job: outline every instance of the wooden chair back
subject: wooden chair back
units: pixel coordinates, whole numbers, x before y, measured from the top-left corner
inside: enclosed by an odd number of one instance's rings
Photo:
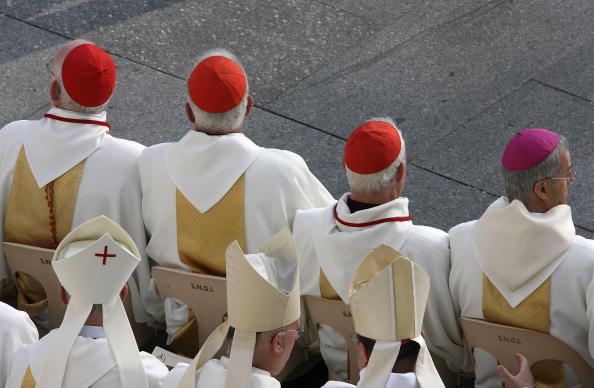
[[[26,273],[36,279],[41,284],[45,291],[48,301],[49,330],[59,327],[62,322],[66,308],[61,302],[60,293],[60,283],[51,265],[54,250],[14,243],[4,242],[3,247],[8,265],[14,278],[17,272]],[[154,329],[150,328],[135,321],[132,308],[131,298],[125,298],[124,305],[134,334],[139,347],[155,335]]]
[[[482,320],[461,317],[460,322],[463,330],[467,348],[471,351],[475,348],[479,348],[491,354],[513,374],[517,373],[518,366],[513,354],[522,353],[528,360],[530,365],[542,360],[558,360],[570,366],[574,370],[581,382],[583,387],[594,387],[594,370],[575,350],[565,343],[552,335],[530,330],[493,323]]]
[[[348,346],[348,379],[351,384],[356,384],[359,377],[359,370],[357,361],[356,344],[351,338],[355,332],[351,313],[349,307],[343,301],[327,299],[315,296],[302,296],[309,318],[316,327],[322,324],[332,327],[335,330],[344,338]]]
[[[152,268],[152,274],[159,292],[161,298],[172,297],[176,298],[188,305],[195,315],[198,329],[199,347],[201,348],[204,343],[211,333],[226,319],[227,307],[227,301],[226,278],[194,273],[187,271],[156,266]]]

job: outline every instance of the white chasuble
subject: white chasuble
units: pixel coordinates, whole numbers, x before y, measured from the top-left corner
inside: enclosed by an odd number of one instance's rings
[[[430,350],[447,361],[451,369],[462,370],[463,350],[462,340],[449,292],[448,282],[450,263],[447,234],[440,230],[428,227],[414,225],[409,217],[408,198],[399,198],[385,204],[351,213],[346,202],[350,193],[346,193],[334,204],[325,208],[297,212],[292,230],[300,254],[300,277],[301,295],[321,296],[320,271],[324,274],[341,299],[348,304],[348,287],[355,270],[368,253],[380,244],[386,244],[400,251],[428,272],[431,280],[430,293],[423,324],[423,331]],[[322,355],[331,369],[342,377],[346,377],[346,344],[342,337],[329,328],[323,327],[319,331]]]
[[[143,198],[143,218],[149,237],[147,248],[148,255],[160,265],[172,268],[205,272],[210,266],[216,275],[222,275],[220,261],[199,264],[200,258],[190,258],[189,250],[180,245],[180,235],[190,241],[189,230],[178,231],[179,223],[177,217],[181,195],[185,203],[193,207],[192,211],[209,219],[212,229],[234,231],[228,236],[222,236],[229,240],[244,238],[246,253],[252,253],[283,228],[291,228],[296,210],[327,206],[333,200],[330,194],[309,170],[301,157],[288,151],[259,147],[241,133],[213,136],[190,130],[179,142],[159,144],[145,149],[139,161]],[[165,313],[169,335],[175,333],[188,322],[188,306],[168,297],[165,302]],[[206,246],[212,239],[208,225],[204,224],[202,231],[192,227],[193,239],[200,240],[197,246]],[[229,200],[229,196],[235,198],[234,191],[243,192],[239,205],[235,200]],[[223,253],[228,244],[226,240],[218,243],[223,245],[219,251]],[[221,217],[209,217],[209,213],[219,213]]]
[[[593,306],[594,296],[594,243],[577,235],[571,219],[571,209],[566,205],[558,205],[545,214],[530,213],[520,201],[509,203],[504,196],[495,201],[478,220],[457,225],[449,231],[452,257],[452,270],[450,276],[451,293],[457,314],[471,318],[495,320],[550,333],[575,349],[590,365],[594,366]],[[476,382],[476,387],[491,388],[500,384],[500,380],[495,370],[496,360],[481,349],[474,351]],[[579,387],[575,374],[566,367],[563,372],[565,387]],[[537,320],[538,326],[526,325],[527,315],[545,317]]]
[[[108,344],[105,338],[91,338],[79,336],[76,339],[64,373],[63,388],[111,388],[120,387],[119,371]],[[37,343],[23,346],[14,356],[14,360],[8,380],[6,388],[43,388],[43,382],[38,381],[45,357],[52,357],[48,352],[52,340],[56,338],[52,331]],[[158,388],[167,375],[168,371],[167,367],[153,356],[141,351],[140,356],[142,364],[146,372],[149,388]],[[85,329],[102,332],[102,328],[85,326]]]
[[[229,361],[228,357],[222,357],[220,360],[214,359],[209,360],[203,367],[196,372],[197,379],[196,388],[224,388],[226,379]],[[280,382],[271,376],[269,372],[256,368],[252,367],[252,372],[249,380],[243,388],[281,388]],[[171,371],[163,383],[162,388],[177,388],[181,379],[188,367],[188,364],[180,363]]]
[[[70,173],[78,165],[82,172],[77,171],[78,189],[73,196],[75,201],[71,219],[56,221],[57,237],[61,234],[64,223],[72,228],[100,215],[105,215],[120,225],[131,235],[143,258],[129,282],[135,318],[140,322],[155,322],[162,316],[162,304],[151,285],[149,264],[145,254],[146,240],[141,213],[141,200],[140,181],[136,162],[144,147],[137,143],[113,137],[108,133],[109,127],[105,112],[98,114],[85,114],[53,108],[41,120],[31,121],[23,120],[10,123],[0,130],[0,221],[0,232],[4,242],[5,236],[4,229],[14,172],[20,150],[22,150],[37,189],[44,193],[51,194],[46,188]],[[0,283],[9,281],[10,272],[6,265],[3,253],[0,249]],[[43,221],[51,239],[49,212],[48,219]],[[54,185],[54,190],[67,192],[68,188]],[[50,209],[45,202],[39,205]],[[59,212],[61,204],[53,210]]]
[[[0,387],[4,387],[12,366],[14,353],[18,350],[25,344],[32,344],[38,340],[38,334],[37,329],[27,314],[17,310],[6,304],[0,302]]]

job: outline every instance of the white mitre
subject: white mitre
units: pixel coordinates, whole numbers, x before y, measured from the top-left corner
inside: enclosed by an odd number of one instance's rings
[[[401,340],[410,339],[420,344],[415,371],[420,388],[429,388],[444,387],[421,334],[422,323],[430,285],[429,276],[422,268],[388,245],[380,245],[369,253],[359,266],[352,278],[349,291],[349,300],[356,333],[376,341],[364,375],[358,386],[368,388],[385,388],[400,350]]]
[[[48,388],[61,388],[69,356],[76,338],[79,334],[94,304],[102,304],[103,325],[108,343],[119,370],[121,387],[148,387],[146,374],[140,359],[137,344],[119,294],[140,261],[140,254],[131,237],[118,225],[105,216],[99,216],[75,228],[61,242],[54,253],[52,265],[61,284],[71,296],[61,326],[55,330],[55,335],[50,346],[49,356],[43,363],[38,385]]]
[[[286,326],[300,319],[300,299],[297,250],[291,234],[288,229],[283,229],[259,249],[259,253],[245,255],[236,240],[226,249],[226,262],[228,321],[220,325],[210,336],[186,371],[178,387],[183,388],[196,388],[196,372],[215,355],[222,345],[227,335],[230,326],[235,329],[231,349],[229,365],[225,384],[226,388],[235,388],[244,386],[250,379],[254,349],[256,340],[256,333],[275,330]]]

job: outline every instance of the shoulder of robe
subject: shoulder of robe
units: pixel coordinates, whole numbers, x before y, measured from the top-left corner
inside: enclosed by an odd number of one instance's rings
[[[37,331],[33,323],[27,314],[21,311],[17,310],[6,304],[0,302],[0,329],[9,329],[10,331],[14,330],[16,332],[17,330],[22,333],[35,333],[35,336],[37,336]]]
[[[569,252],[569,254],[558,269],[562,269],[568,273],[581,274],[587,274],[591,275],[594,270],[594,240],[587,239],[581,236],[576,235],[575,241]]]
[[[251,168],[260,168],[269,170],[279,175],[285,174],[286,175],[309,172],[307,165],[303,158],[299,155],[291,151],[269,148],[264,148],[254,162]]]
[[[19,121],[14,121],[7,124],[3,127],[0,130],[0,138],[4,139],[5,137],[14,136],[22,130],[25,126],[29,125],[29,124],[34,121],[28,120],[17,120]]]
[[[466,234],[467,233],[471,233],[475,223],[476,223],[476,220],[472,220],[474,221],[471,221],[459,224],[451,228],[448,232],[450,240],[450,241],[455,237]]]
[[[406,247],[414,249],[416,248],[421,250],[434,259],[438,259],[440,257],[445,258],[449,261],[450,250],[449,247],[449,237],[447,233],[439,229],[426,226],[413,225],[413,227],[407,238],[405,245]]]
[[[137,160],[145,147],[145,146],[137,142],[121,138],[115,137],[110,135],[106,135],[103,140],[101,148],[105,148],[111,151],[120,155],[128,155],[133,158]]]
[[[165,379],[169,372],[168,368],[164,364],[151,354],[144,352],[140,352],[140,358],[147,375],[147,379],[149,380],[149,387],[160,386],[162,381]]]
[[[158,161],[162,160],[164,152],[174,143],[167,142],[169,143],[162,143],[150,146],[143,149],[138,161],[139,166],[144,167],[145,165],[149,165]]]
[[[297,231],[306,230],[304,231],[310,230],[312,226],[317,224],[323,221],[327,215],[330,208],[326,207],[324,208],[315,208],[304,210],[297,210],[294,220],[293,227],[293,231],[299,230]],[[330,206],[333,207],[334,203]]]

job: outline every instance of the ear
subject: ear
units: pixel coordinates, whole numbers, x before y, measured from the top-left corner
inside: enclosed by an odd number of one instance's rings
[[[54,106],[58,106],[59,101],[60,99],[61,91],[58,82],[52,77],[50,81],[49,93],[50,101]]]
[[[285,348],[284,337],[285,337],[282,332],[279,332],[275,333],[271,341],[272,351],[276,354],[282,354]]]
[[[193,112],[188,102],[187,101],[184,105],[184,107],[187,119],[193,124],[195,124],[195,117]]]
[[[246,110],[245,115],[246,117],[251,113],[253,105],[254,105],[254,100],[252,96],[250,95],[248,95]]]
[[[401,182],[406,172],[406,163],[404,162],[398,166],[396,174],[396,180]]]
[[[361,342],[357,342],[357,358],[359,369],[362,369],[366,367],[368,362],[367,354],[366,350],[364,346]]]
[[[61,301],[65,307],[66,305],[67,307],[69,300],[66,290],[61,285],[60,290],[60,297]]]
[[[533,192],[536,197],[542,201],[544,201],[548,200],[547,187],[546,181],[545,180],[541,180],[541,181],[536,182],[534,186]]]
[[[129,293],[129,288],[127,284],[126,283],[120,292],[120,294],[119,294],[122,301],[125,300]]]

